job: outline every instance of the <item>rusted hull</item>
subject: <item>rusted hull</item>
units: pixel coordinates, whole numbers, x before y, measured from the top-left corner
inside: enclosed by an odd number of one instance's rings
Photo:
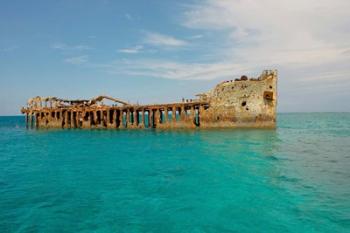
[[[208,103],[202,102],[203,103],[185,104],[181,104],[170,107],[159,106],[150,108],[149,106],[145,107],[140,106],[137,108],[113,107],[91,108],[67,108],[55,109],[45,108],[38,110],[32,110],[22,109],[22,113],[26,115],[26,123],[28,127],[49,128],[63,128],[67,129],[71,128],[102,129],[133,129],[154,128],[165,129],[188,128],[275,128],[275,119],[256,119],[221,120],[214,117],[208,117],[208,112],[209,107]]]
[[[155,128],[164,129],[191,128],[276,128],[276,122],[277,90],[277,71],[264,71],[259,78],[248,80],[246,76],[242,76],[239,80],[232,80],[223,82],[219,84],[212,90],[206,93],[200,94],[200,99],[185,101],[178,103],[147,105],[132,105],[114,98],[104,96],[100,96],[91,100],[67,100],[54,97],[36,97],[29,100],[27,108],[22,108],[21,112],[26,115],[26,123],[28,127],[49,128],[81,128],[130,129]],[[112,100],[119,104],[123,104],[123,106],[109,106],[99,103],[104,99]]]

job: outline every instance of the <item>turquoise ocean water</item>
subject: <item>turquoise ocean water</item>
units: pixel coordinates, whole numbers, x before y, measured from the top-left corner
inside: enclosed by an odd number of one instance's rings
[[[295,114],[278,114],[278,130],[196,130],[192,131],[126,130],[26,130],[23,117],[0,117],[0,232],[160,232],[195,232],[350,232],[350,113],[301,113]]]

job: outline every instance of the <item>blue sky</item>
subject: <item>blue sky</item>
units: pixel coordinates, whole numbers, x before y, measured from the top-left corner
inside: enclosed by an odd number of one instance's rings
[[[131,102],[146,103],[177,101],[183,97],[192,98],[195,94],[208,90],[220,81],[235,78],[245,74],[249,76],[258,76],[263,69],[279,69],[279,93],[278,108],[279,112],[302,111],[350,111],[350,0],[297,0],[293,1],[281,0],[245,1],[235,0],[169,1],[165,0],[151,1],[78,1],[0,1],[0,115],[15,115],[19,113],[19,108],[25,105],[27,99],[34,96],[54,96],[70,98],[88,98],[102,94],[117,97]]]

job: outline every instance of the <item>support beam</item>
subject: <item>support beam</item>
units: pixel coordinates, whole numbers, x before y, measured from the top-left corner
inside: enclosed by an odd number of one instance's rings
[[[65,113],[65,122],[64,126],[65,128],[69,128],[68,123],[68,110],[66,110]]]
[[[149,112],[149,128],[154,128],[154,115],[153,117],[154,113],[152,109],[150,109]]]
[[[175,123],[176,123],[176,113],[177,109],[176,111],[176,106],[173,106],[172,109],[172,122]]]
[[[195,110],[195,106],[193,106],[195,105],[191,106],[191,110],[189,111],[191,111],[190,115],[190,119],[192,124],[196,124],[196,117]]]
[[[127,109],[126,114],[125,127],[126,129],[129,125],[130,119],[130,111],[131,110]]]
[[[106,120],[106,126],[109,127],[110,125],[110,119],[111,119],[110,115],[110,111],[108,110],[105,112],[107,113]]]
[[[117,128],[117,110],[114,110],[113,113],[113,121],[112,126],[115,128]]]
[[[96,127],[98,127],[99,122],[98,121],[97,114],[97,110],[93,111],[93,117],[94,121],[93,119],[94,125]]]
[[[181,107],[181,111],[180,118],[183,123],[186,119],[186,112],[185,107],[183,104]]]
[[[138,120],[139,116],[138,112],[135,108],[133,115],[134,113],[133,118],[133,123],[134,127],[137,127],[139,122],[139,118]]]
[[[141,114],[142,113],[141,120],[142,124],[141,122],[143,129],[145,126],[145,111],[143,108],[142,110]]]
[[[44,108],[34,107],[21,109],[22,113],[25,114],[25,121],[26,127],[34,126],[47,127],[78,128],[143,128],[147,127],[154,128],[178,128],[199,126],[200,116],[204,111],[204,107],[208,105],[208,103],[187,102],[170,104],[148,105],[143,106],[137,105],[117,106],[115,105],[111,106],[101,105],[83,106],[82,102],[77,103],[70,101],[71,106],[67,106],[67,102],[57,102],[57,107],[53,108],[54,102],[46,102],[51,106]],[[32,123],[36,118],[36,124]],[[172,112],[170,118],[170,111]]]
[[[154,125],[155,129],[160,122],[160,110],[158,109],[156,109],[154,113]]]
[[[124,112],[125,111],[121,110],[119,112],[119,126],[117,127],[121,128],[124,128],[124,124],[123,120]]]

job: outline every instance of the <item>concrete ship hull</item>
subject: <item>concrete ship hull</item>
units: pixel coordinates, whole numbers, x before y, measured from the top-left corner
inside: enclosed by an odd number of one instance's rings
[[[27,107],[21,109],[21,112],[26,115],[26,123],[28,127],[51,128],[99,128],[120,129],[159,128],[163,129],[182,128],[274,128],[276,124],[277,86],[277,71],[264,71],[257,79],[253,78],[249,79],[245,76],[235,80],[226,81],[219,84],[212,90],[206,93],[199,94],[197,99],[193,100],[184,100],[178,103],[145,105],[140,105],[130,104],[120,100],[104,96],[100,96],[91,100],[65,100],[54,97],[36,97],[29,100]],[[108,99],[114,101],[115,105],[111,106],[102,104],[104,99]]]

